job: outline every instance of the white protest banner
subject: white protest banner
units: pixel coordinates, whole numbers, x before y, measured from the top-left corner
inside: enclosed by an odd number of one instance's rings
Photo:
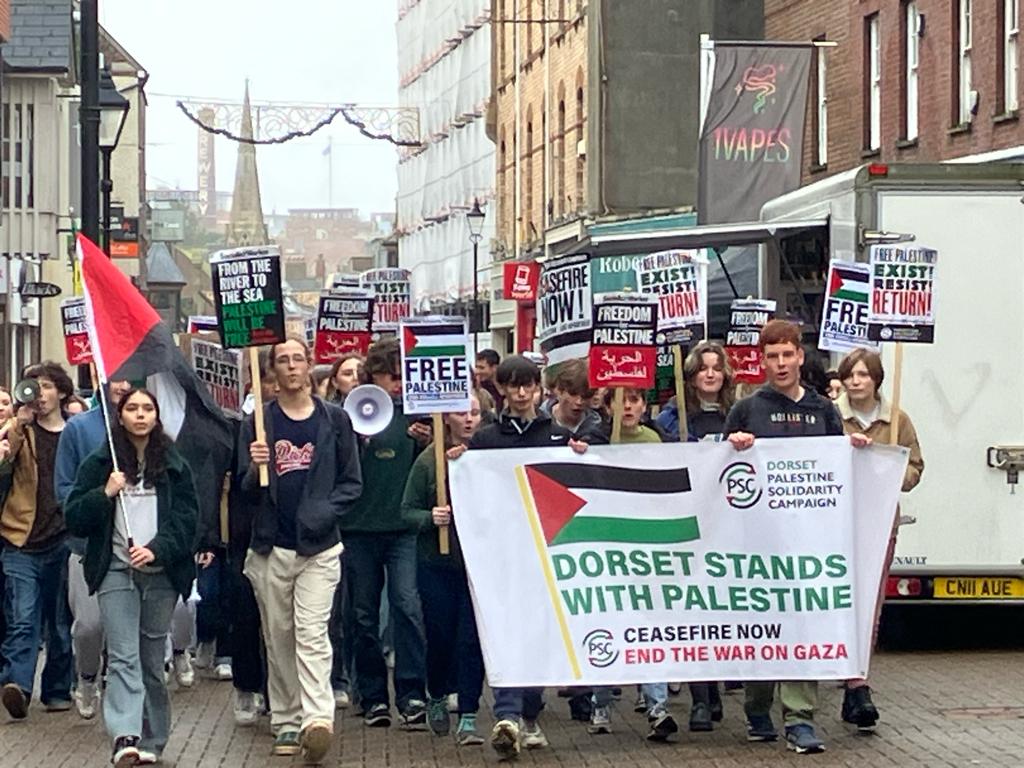
[[[661,681],[849,679],[867,677],[874,615],[889,534],[907,460],[907,449],[884,446],[855,450],[846,437],[767,439],[740,453],[727,443],[592,446],[583,456],[565,448],[471,450],[450,465],[451,489],[490,684],[496,687],[624,684]]]
[[[361,288],[372,291],[375,295],[373,311],[372,333],[397,331],[401,320],[411,315],[411,271],[404,269],[385,268],[369,270],[361,274],[359,284]]]
[[[405,415],[415,415],[469,411],[471,406],[471,370],[467,354],[467,332],[465,319],[448,317],[421,317],[402,319],[400,337],[402,366],[403,407]]]
[[[874,341],[920,343],[934,343],[934,296],[938,251],[929,248],[895,245],[877,245],[870,248],[870,306],[868,316],[868,338]]]
[[[878,344],[869,340],[867,335],[870,287],[869,268],[867,264],[834,260],[830,262],[826,293],[823,301],[818,348],[825,351],[848,352],[857,348],[866,348],[878,351]]]
[[[659,304],[658,331],[680,330],[685,333],[676,336],[678,343],[688,345],[703,337],[707,313],[707,259],[703,250],[675,250],[654,253],[637,259],[635,268],[638,289],[641,293],[657,295]]]
[[[223,349],[220,344],[196,338],[190,340],[191,356],[191,364],[197,375],[207,386],[213,399],[227,415],[241,419],[241,405],[245,397],[243,352],[235,349]]]
[[[592,315],[591,264],[588,254],[578,254],[550,260],[543,264],[538,299],[539,309],[537,333],[541,351],[545,354],[548,365],[554,365],[571,359],[587,357],[591,339]]]

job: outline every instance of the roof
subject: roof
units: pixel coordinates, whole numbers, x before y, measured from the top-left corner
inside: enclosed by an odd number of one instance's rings
[[[160,242],[154,242],[149,249],[146,258],[147,284],[178,285],[185,286],[187,282],[181,270],[176,263],[166,243]]]
[[[11,38],[4,47],[3,57],[7,70],[18,71],[69,72],[71,67],[73,46],[72,31],[72,0],[11,0]]]

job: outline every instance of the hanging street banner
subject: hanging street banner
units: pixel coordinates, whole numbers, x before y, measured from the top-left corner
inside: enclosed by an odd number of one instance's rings
[[[208,340],[192,338],[190,344],[191,364],[198,378],[205,383],[213,399],[221,408],[228,417],[242,418],[241,406],[245,398],[245,366],[242,352],[236,349],[223,349],[221,345]]]
[[[315,327],[314,355],[317,363],[332,363],[346,354],[355,353],[365,356],[371,341],[371,324],[373,315],[374,295],[368,291],[349,289],[337,289],[321,295]]]
[[[870,304],[867,321],[869,340],[885,342],[934,343],[934,296],[938,251],[929,248],[899,245],[877,245],[870,248]]]
[[[636,263],[637,284],[640,292],[657,296],[659,305],[658,316],[658,331],[676,331],[680,343],[687,346],[703,338],[707,312],[707,259],[703,250],[675,250],[655,253],[639,258]]]
[[[537,338],[548,365],[554,365],[571,359],[587,357],[591,340],[592,314],[591,263],[589,254],[579,254],[548,260],[542,267],[538,300]]]
[[[730,304],[730,323],[724,348],[735,375],[735,381],[742,383],[762,383],[767,379],[762,364],[762,355],[759,347],[760,331],[767,322],[773,318],[776,310],[775,300],[750,299],[737,299]]]
[[[221,341],[225,348],[237,348],[275,344],[285,340],[285,323],[281,285],[280,251],[275,247],[229,249],[215,253],[211,260],[212,283]]]
[[[767,439],[740,453],[727,443],[593,446],[581,456],[565,447],[469,451],[449,465],[453,508],[475,510],[459,519],[459,536],[473,593],[489,685],[499,687],[633,684],[669,680],[842,680],[867,677],[876,602],[893,517],[907,460],[907,448],[884,446],[854,449],[846,437]]]
[[[798,187],[800,182],[805,112],[813,47],[775,47],[764,45],[716,44],[714,48],[715,65],[711,83],[704,85],[710,92],[706,114],[699,141],[698,212],[700,224],[758,221],[764,203]]]
[[[656,335],[659,317],[659,307],[657,297],[643,294],[616,293],[594,296],[592,335],[589,356],[589,382],[591,387],[628,387],[646,390],[654,386],[657,363]]]
[[[534,261],[509,261],[504,264],[503,271],[503,295],[506,300],[512,300],[522,302],[536,302],[540,272],[540,265]]]
[[[60,305],[66,356],[69,365],[75,366],[91,363],[93,359],[86,321],[86,310],[84,297],[74,297],[63,300]]]
[[[870,272],[868,264],[851,262],[831,261],[822,309],[818,346],[821,350],[845,353],[860,347],[878,351],[878,344],[869,340],[867,336],[870,288]]]
[[[401,320],[412,315],[411,302],[411,271],[404,269],[385,268],[369,270],[360,274],[360,287],[373,292],[375,297],[371,331],[375,333],[397,331]]]
[[[403,409],[406,416],[440,413],[461,413],[471,409],[471,367],[467,351],[468,337],[465,318],[439,317],[404,318],[401,322],[400,338],[402,367]]]

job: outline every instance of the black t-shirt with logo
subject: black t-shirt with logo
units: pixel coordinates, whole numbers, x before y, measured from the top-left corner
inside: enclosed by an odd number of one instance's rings
[[[296,515],[313,458],[321,415],[316,410],[306,419],[297,421],[290,418],[279,408],[273,408],[273,433],[275,441],[272,451],[273,468],[277,476],[277,501],[278,523],[275,546],[295,550],[297,544]]]

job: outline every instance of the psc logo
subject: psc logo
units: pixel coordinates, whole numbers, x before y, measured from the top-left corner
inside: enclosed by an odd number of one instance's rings
[[[618,658],[620,652],[614,648],[614,637],[610,631],[603,629],[596,629],[588,633],[584,639],[582,645],[587,655],[588,662],[593,666],[599,668],[605,668],[612,665]]]
[[[756,469],[748,462],[733,462],[724,469],[719,478],[720,484],[725,483],[726,500],[733,508],[745,510],[755,506],[762,496],[763,492],[758,483]]]

